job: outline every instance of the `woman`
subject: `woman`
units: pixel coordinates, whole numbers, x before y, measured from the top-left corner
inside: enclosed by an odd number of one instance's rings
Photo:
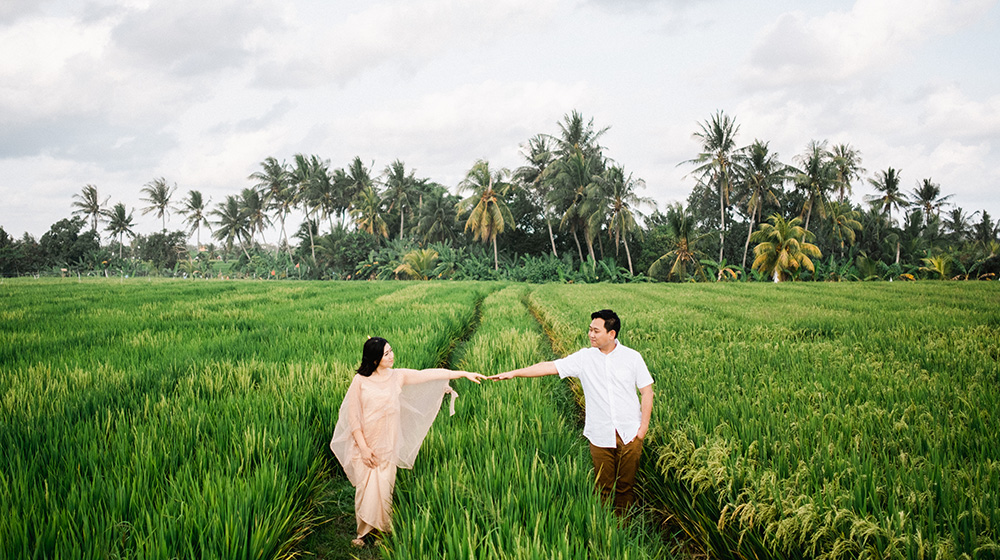
[[[394,353],[385,338],[373,337],[365,341],[361,364],[344,398],[330,446],[356,490],[355,504],[357,523],[357,538],[351,542],[356,546],[364,546],[364,536],[374,529],[384,532],[391,531],[391,502],[397,467],[411,468],[421,444],[439,410],[450,379],[464,377],[479,384],[482,374],[436,368],[423,370],[393,368]]]

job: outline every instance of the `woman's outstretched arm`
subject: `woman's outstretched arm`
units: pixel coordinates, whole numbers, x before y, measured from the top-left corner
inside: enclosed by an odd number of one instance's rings
[[[487,378],[483,375],[475,372],[470,372],[459,370],[450,370],[442,368],[431,368],[422,370],[403,369],[401,370],[404,376],[403,384],[411,384],[420,383],[437,380],[448,380],[461,378],[465,378],[476,383],[480,383],[480,380]]]

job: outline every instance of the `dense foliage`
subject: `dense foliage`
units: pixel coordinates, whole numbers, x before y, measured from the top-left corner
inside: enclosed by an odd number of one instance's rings
[[[340,169],[317,155],[295,154],[289,163],[270,156],[248,178],[249,186],[211,206],[197,190],[176,201],[177,187],[158,177],[142,187],[143,214],[154,214],[162,230],[150,235],[137,234],[134,213],[118,203],[109,208],[94,185],[85,185],[72,204],[74,217],[57,222],[38,242],[27,233],[17,240],[0,227],[0,275],[89,275],[337,279],[514,279],[535,282],[746,280],[996,279],[1000,271],[999,224],[985,210],[969,213],[954,205],[931,178],[920,179],[909,193],[903,186],[902,172],[891,167],[866,175],[860,151],[845,143],[829,147],[825,141],[809,141],[802,153],[785,162],[761,139],[741,147],[737,120],[719,111],[697,127],[698,155],[685,163],[695,184],[684,204],[662,205],[641,195],[646,183],[609,157],[600,140],[605,132],[574,110],[560,121],[558,134],[538,134],[522,145],[520,166],[512,169],[477,160],[457,185],[442,186],[395,159],[379,173],[357,157]],[[803,233],[789,243],[811,242],[806,259],[760,258],[761,230],[796,220]],[[878,193],[859,201],[851,200],[853,188],[864,181]],[[167,228],[172,213],[183,218],[184,230],[170,232]],[[264,233],[274,228],[279,235],[268,244]]]

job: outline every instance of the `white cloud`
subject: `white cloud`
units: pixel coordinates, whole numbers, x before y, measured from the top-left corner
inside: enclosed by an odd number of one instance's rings
[[[268,56],[259,68],[258,81],[273,87],[296,85],[311,86],[330,83],[342,85],[371,69],[388,63],[410,72],[443,53],[473,49],[485,43],[498,40],[527,28],[541,28],[554,14],[558,0],[433,0],[416,3],[405,0],[396,0],[373,4],[338,3],[333,13],[317,14],[291,14],[294,20],[278,42],[268,46]],[[363,6],[361,10],[349,14],[345,6]]]
[[[750,52],[749,66],[743,69],[742,78],[753,87],[837,83],[886,68],[906,56],[916,47],[933,38],[951,33],[974,22],[991,8],[995,2],[988,0],[858,0],[850,11],[832,11],[817,17],[810,17],[802,12],[784,13],[762,33]]]

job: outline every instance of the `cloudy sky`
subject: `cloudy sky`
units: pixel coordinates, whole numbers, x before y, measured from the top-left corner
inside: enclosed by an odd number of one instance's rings
[[[252,184],[247,178],[267,156],[290,160],[295,153],[317,154],[342,168],[358,155],[378,172],[397,157],[420,176],[454,187],[478,158],[512,169],[522,163],[520,148],[533,134],[558,132],[562,116],[576,109],[600,127],[611,127],[603,139],[608,155],[647,183],[646,191],[660,206],[685,199],[694,183],[684,162],[697,154],[697,125],[721,109],[737,119],[740,145],[762,138],[789,163],[813,140],[848,143],[861,151],[867,178],[888,167],[899,169],[906,192],[928,176],[969,213],[984,209],[1000,217],[1000,7],[996,0],[773,0],[767,3],[718,0],[408,0],[370,2],[294,0],[2,0],[0,12],[0,225],[13,236],[44,234],[52,223],[71,215],[73,198],[87,184],[96,184],[100,196],[134,209],[139,234],[159,230],[159,218],[142,212],[141,187],[158,176],[178,185],[176,200],[198,189],[214,204]],[[873,191],[859,184],[853,196],[856,201]],[[182,217],[172,214],[168,228],[182,229]]]

